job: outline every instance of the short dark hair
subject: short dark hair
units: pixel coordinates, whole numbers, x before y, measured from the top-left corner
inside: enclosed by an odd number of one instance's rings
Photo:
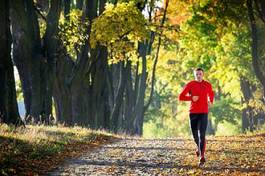
[[[195,71],[200,71],[204,72],[204,70],[203,69],[199,67],[200,68],[196,68]]]

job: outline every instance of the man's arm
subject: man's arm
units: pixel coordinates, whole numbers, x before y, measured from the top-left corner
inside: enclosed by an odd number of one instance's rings
[[[188,83],[186,86],[185,84],[185,86],[179,95],[179,101],[191,101],[192,99],[190,95],[186,95],[189,93],[190,89],[190,87]]]
[[[209,89],[208,93],[211,104],[213,104],[214,98],[214,93],[212,89],[212,85],[210,83],[209,85]]]

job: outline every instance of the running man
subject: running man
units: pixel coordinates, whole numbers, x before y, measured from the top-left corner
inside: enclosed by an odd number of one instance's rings
[[[191,101],[189,113],[190,112],[189,116],[190,118],[190,125],[193,137],[197,147],[196,155],[201,158],[200,159],[199,166],[202,166],[205,162],[205,152],[206,142],[205,135],[207,127],[208,117],[208,106],[212,105],[213,103],[214,95],[211,84],[207,81],[203,80],[204,72],[202,68],[197,68],[194,72],[195,80],[191,81],[185,85],[179,96],[179,100],[182,101]]]

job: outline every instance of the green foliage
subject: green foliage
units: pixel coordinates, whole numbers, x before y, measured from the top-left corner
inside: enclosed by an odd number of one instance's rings
[[[223,98],[220,100],[215,102],[214,104],[210,109],[210,113],[213,117],[214,122],[216,126],[220,123],[226,121],[231,123],[232,124],[237,125],[238,123],[238,118],[239,120],[241,115],[240,108],[240,104],[232,99],[230,98]]]
[[[226,121],[221,122],[223,123],[218,124],[217,129],[215,135],[218,136],[226,136],[237,135],[241,133],[241,127],[238,125],[233,124]]]
[[[203,67],[206,71],[210,69],[213,64],[215,63],[216,57],[214,54],[214,49],[217,45],[217,35],[215,31],[216,30],[216,26],[210,22],[207,18],[197,13],[194,13],[188,21],[182,25],[181,26],[181,33],[182,33],[180,41],[180,47],[184,50],[182,51],[183,53],[185,49],[186,54],[186,58],[184,59],[185,65],[186,67],[190,68],[199,67]]]
[[[85,42],[88,38],[88,27],[89,23],[88,19],[84,19],[82,16],[82,10],[72,9],[69,15],[69,21],[63,17],[63,14],[59,20],[59,32],[58,37],[61,41],[67,52],[73,59],[76,58],[77,53],[80,51],[81,47]]]
[[[249,100],[248,105],[248,106],[253,108],[254,112],[255,115],[259,114],[257,113],[265,112],[265,108],[263,98],[263,93],[262,89],[258,89],[254,92],[253,93],[253,97]]]
[[[136,52],[138,42],[147,39],[148,30],[146,21],[144,17],[134,4],[132,1],[128,3],[119,3],[116,5],[111,4],[107,4],[105,10],[98,18],[93,21],[92,26],[91,32],[90,41],[92,48],[94,48],[99,44],[107,47],[111,58],[113,58],[117,60],[122,59],[126,56],[130,56]]]
[[[144,123],[143,131],[144,131],[143,137],[150,138],[164,138],[169,137],[186,136],[190,135],[189,123],[188,114],[186,113],[182,113],[182,115],[173,116],[173,115],[170,117],[155,115],[153,113],[153,118],[147,122]]]
[[[154,125],[154,118],[156,123],[160,122],[159,118],[174,118],[170,111],[171,107],[174,103],[178,110],[177,117],[181,116],[183,110],[188,109],[188,107],[184,107],[176,102],[179,93],[184,84],[193,79],[192,70],[196,67],[202,67],[205,71],[205,79],[212,83],[215,93],[221,95],[212,108],[210,114],[215,130],[218,130],[230,127],[234,129],[228,132],[230,134],[237,134],[241,115],[241,111],[244,106],[241,101],[242,97],[240,82],[240,78],[244,77],[258,87],[258,91],[254,93],[254,98],[250,101],[248,105],[255,108],[256,113],[263,111],[264,104],[261,101],[262,90],[258,82],[252,69],[251,61],[250,34],[247,17],[247,11],[243,1],[240,5],[236,2],[221,1],[217,0],[191,1],[174,0],[169,6],[168,23],[179,27],[180,30],[177,35],[166,35],[178,43],[164,43],[159,58],[156,75],[156,83],[155,88],[158,93],[154,95],[154,102],[146,114],[147,122],[150,129],[151,118]],[[163,123],[163,128],[167,130],[169,124]],[[181,124],[175,124],[181,128]]]

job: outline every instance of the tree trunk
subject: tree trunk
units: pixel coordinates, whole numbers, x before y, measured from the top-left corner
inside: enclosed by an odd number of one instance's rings
[[[248,12],[250,23],[251,28],[252,44],[251,46],[252,50],[252,63],[257,79],[259,80],[263,87],[263,98],[265,101],[265,76],[260,67],[261,64],[259,64],[258,47],[258,41],[257,30],[257,26],[253,10],[253,1],[251,0],[247,0],[247,4]],[[265,9],[265,2],[261,3],[262,10],[261,11],[264,18],[265,16]]]
[[[93,71],[91,75],[93,80],[92,83],[92,91],[93,111],[93,115],[95,123],[95,128],[104,128],[108,126],[105,122],[109,122],[110,115],[109,112],[108,95],[107,80],[107,76],[108,70],[107,72],[108,67],[107,62],[107,52],[106,48],[100,47],[99,48],[99,56],[95,57],[96,61],[95,60],[93,61],[97,63],[94,66]]]
[[[45,65],[41,50],[41,44],[39,26],[36,13],[35,12],[33,2],[32,0],[23,0],[19,1],[11,0],[11,15],[13,42],[13,55],[14,61],[18,69],[19,74],[21,79],[24,98],[26,109],[26,115],[30,116],[34,122],[40,121],[40,117],[46,114],[48,117],[50,112],[46,112],[45,108],[45,101],[44,97],[42,93],[45,91],[46,85],[43,85],[42,82],[45,76],[43,72]]]
[[[134,119],[133,115],[134,109],[135,100],[133,87],[132,80],[132,74],[131,63],[129,60],[128,65],[126,71],[127,79],[126,83],[125,100],[125,108],[124,113],[125,111],[124,118],[124,124],[125,132],[128,134],[133,134],[133,125]]]
[[[162,31],[161,29],[161,33],[160,31],[158,39],[158,44],[155,56],[154,61],[152,72],[151,85],[151,89],[149,99],[147,102],[147,103],[144,108],[144,113],[146,112],[149,106],[152,101],[154,90],[155,80],[156,66],[158,61],[160,49],[161,44],[162,40],[163,29]],[[165,8],[164,11],[162,19],[160,24],[161,28],[163,27],[166,19],[166,14],[169,1],[170,0],[166,0]],[[152,49],[152,44],[155,36],[153,31],[152,33],[151,31],[150,37],[151,35],[147,51],[148,54],[150,54]]]
[[[47,65],[44,70],[44,75],[45,75],[42,80],[43,80],[44,86],[43,88],[44,92],[43,92],[45,100],[45,108],[44,106],[47,115],[49,114],[52,115],[52,96],[53,92],[54,82],[56,67],[55,63],[58,59],[58,52],[59,42],[57,38],[58,30],[58,26],[61,9],[61,0],[53,0],[52,2],[51,0],[51,5],[47,18],[47,26],[44,37],[44,47],[46,55]],[[45,120],[49,122],[48,119],[50,118],[47,116],[46,115]]]
[[[142,135],[143,122],[144,108],[144,102],[146,86],[147,74],[146,60],[146,56],[147,44],[141,43],[140,42],[139,51],[140,56],[142,59],[142,71],[140,75],[139,86],[138,84],[139,88],[137,89],[136,96],[136,102],[134,112],[133,114],[135,119],[134,120],[134,134],[138,135]]]
[[[248,128],[249,130],[250,123],[249,125],[249,120],[247,112],[248,111],[246,107],[245,109],[242,110],[242,129],[241,127],[242,131],[242,132],[246,132],[247,130]]]
[[[94,128],[109,128],[110,124],[110,111],[109,96],[111,93],[110,87],[107,86],[111,86],[110,79],[110,75],[106,75],[110,73],[108,69],[108,55],[107,48],[102,46],[97,46],[97,48],[91,53],[93,53],[90,58],[92,63],[91,66],[92,66],[90,75],[92,79],[91,89],[92,103],[92,115],[94,123],[94,125],[93,123]],[[86,8],[90,7],[91,8],[86,10],[91,11],[90,9],[94,9],[95,11],[90,12],[89,18],[91,21],[97,16],[97,12],[99,15],[104,11],[104,5],[105,7],[106,0],[100,0],[100,1],[96,3],[92,3]],[[98,12],[95,10],[98,9]]]
[[[76,3],[76,8],[80,10],[84,9],[83,8],[83,6],[84,0],[77,0]]]
[[[215,135],[215,130],[213,125],[212,120],[211,118],[208,118],[208,124],[206,133],[210,135]]]
[[[81,126],[92,126],[92,120],[93,120],[91,116],[91,109],[89,105],[89,100],[92,101],[88,98],[90,97],[87,90],[83,85],[83,83],[79,83],[81,84],[72,85],[71,87],[72,105],[72,114],[74,123],[75,123]]]
[[[56,65],[58,66],[56,70],[57,76],[55,86],[55,91],[58,96],[54,95],[56,106],[56,108],[62,108],[55,111],[59,113],[62,112],[71,113],[68,117],[67,113],[60,118],[60,114],[57,114],[58,118],[64,122],[64,119],[67,118],[66,122],[71,124],[76,123],[80,125],[86,126],[88,125],[93,128],[103,126],[104,116],[105,112],[104,107],[106,103],[106,97],[102,100],[98,101],[94,101],[92,95],[97,91],[99,92],[95,99],[100,99],[106,94],[104,80],[101,84],[102,79],[106,77],[105,68],[107,64],[106,57],[107,59],[107,54],[106,49],[100,48],[95,49],[91,49],[87,40],[85,42],[77,56],[77,59],[74,61],[70,58],[67,59],[68,56],[62,56],[66,58],[60,58]],[[87,33],[90,34],[91,24],[92,20],[97,16],[97,11],[98,5],[97,0],[86,0],[83,13],[85,17],[89,20],[90,24],[87,29]],[[90,73],[95,67],[97,71],[96,76]],[[63,101],[59,100],[64,96],[69,96]],[[70,106],[70,110],[66,111],[64,110]],[[94,108],[94,104],[97,104],[96,108]],[[97,113],[95,116],[93,112]],[[96,112],[93,110],[96,109]]]
[[[67,21],[68,20],[69,22],[69,15],[70,11],[71,1],[69,0],[64,0],[64,15]]]
[[[59,57],[57,61],[56,62],[55,81],[54,80],[53,94],[55,105],[55,107],[57,122],[62,123],[66,125],[71,125],[74,123],[72,117],[72,98],[70,86],[66,83],[66,81],[70,75],[72,69],[74,65],[73,61],[70,58],[66,57]]]
[[[245,107],[242,111],[242,131],[245,132],[246,130],[250,130],[252,131],[254,130],[253,117],[253,108],[250,107],[249,104],[250,99],[253,97],[250,83],[249,82],[249,81],[242,77],[241,76],[240,83],[241,90],[243,94],[243,100],[242,102],[246,104],[246,109]]]
[[[10,53],[11,51],[11,36],[10,32],[9,13],[9,0],[4,0],[0,1],[0,52],[0,88],[0,120],[1,122],[1,118],[4,123],[11,124],[17,124],[15,125],[21,124],[21,120],[18,111],[17,101],[16,97],[15,82],[14,77],[13,66]]]
[[[49,0],[37,0],[36,2],[37,8],[42,9],[40,10],[44,11],[48,13],[49,9]]]
[[[124,62],[120,62],[119,65],[120,72],[118,88],[116,96],[114,102],[114,106],[111,113],[112,130],[115,132],[117,132],[119,128],[121,128],[119,121],[120,112],[122,108],[121,107],[121,106],[123,102],[123,97],[125,88],[126,80],[126,69],[127,65],[125,68]]]

